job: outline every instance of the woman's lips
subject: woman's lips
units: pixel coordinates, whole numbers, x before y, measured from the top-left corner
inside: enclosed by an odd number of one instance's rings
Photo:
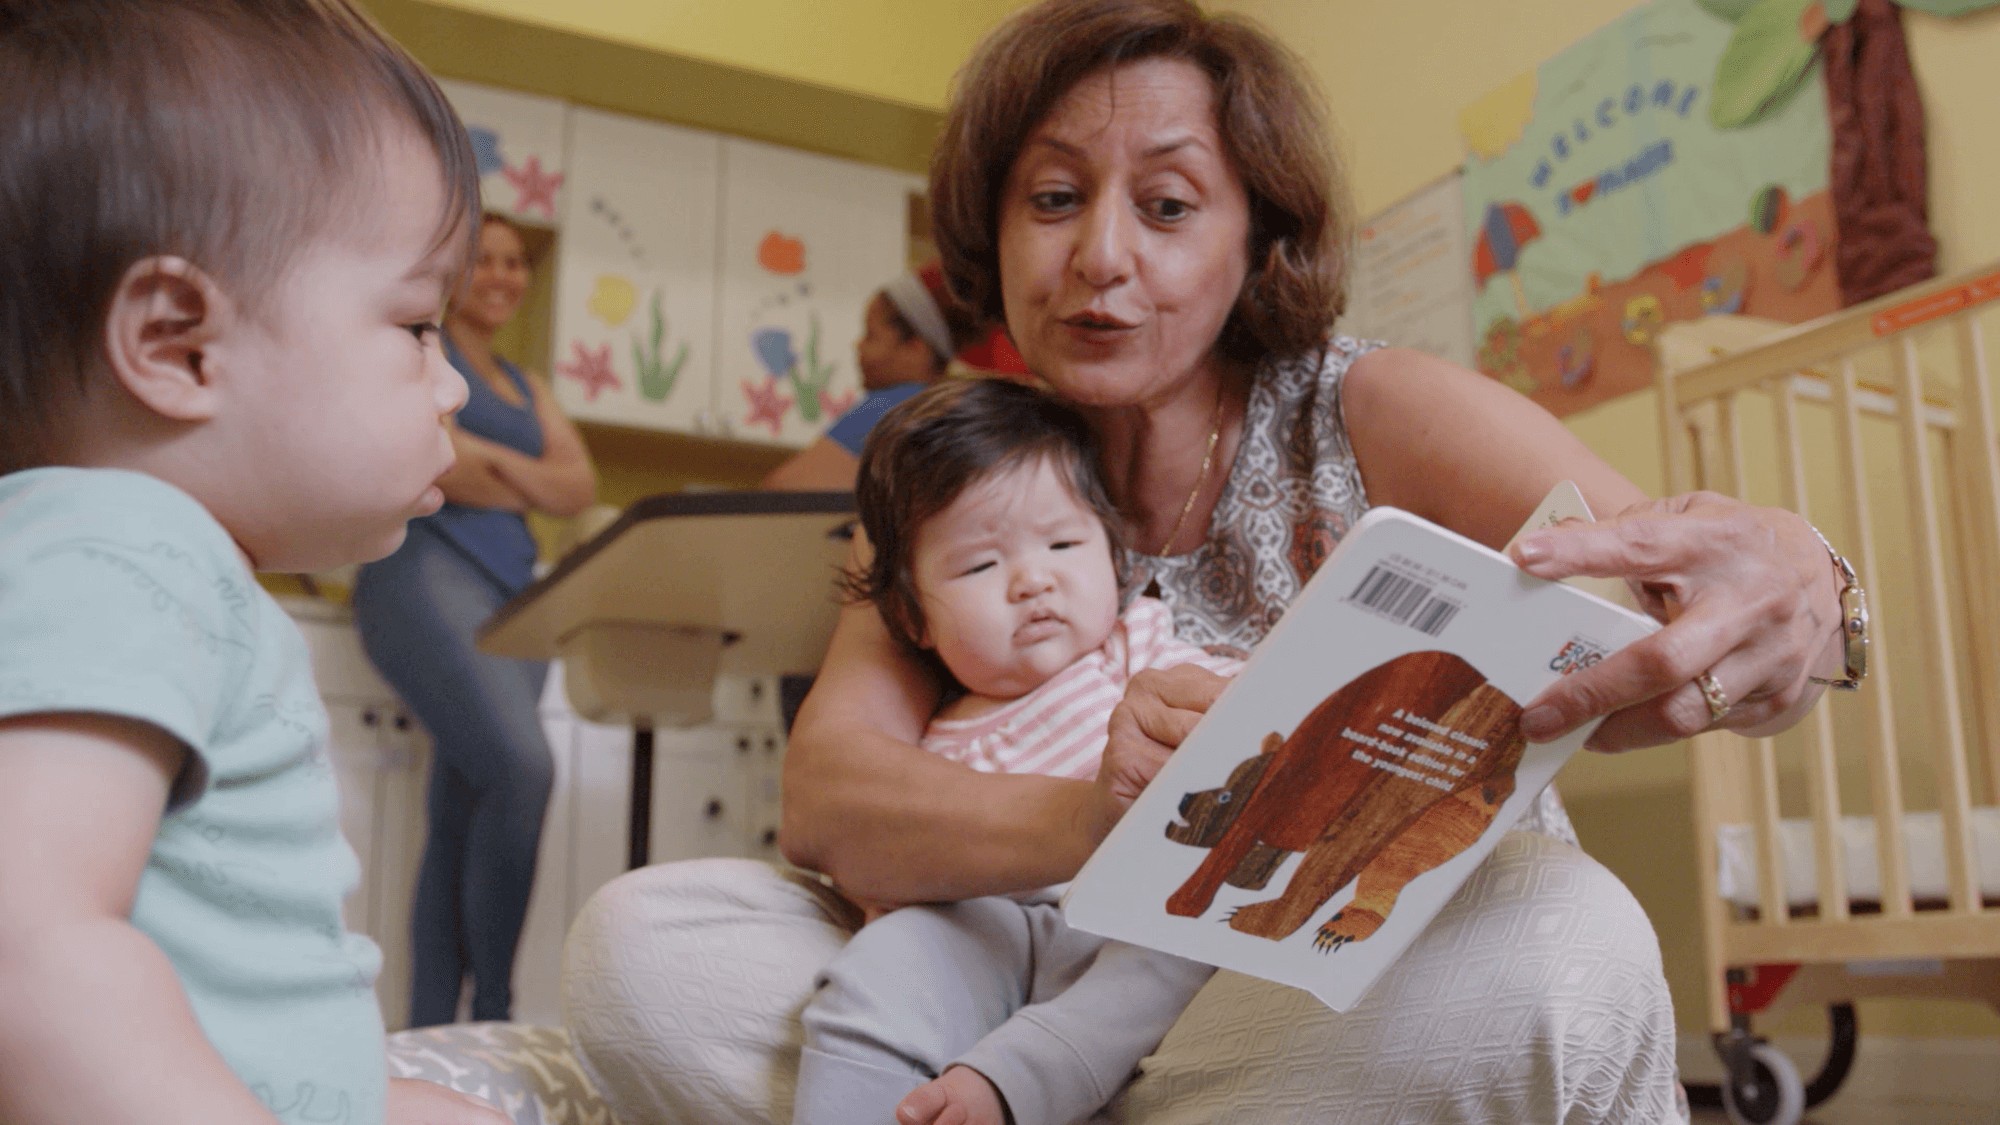
[[[1120,344],[1129,339],[1136,325],[1124,322],[1089,316],[1065,318],[1061,322],[1065,336],[1075,344],[1100,347]]]
[[[1085,310],[1060,319],[1063,324],[1074,329],[1096,332],[1115,332],[1128,330],[1137,326],[1135,322],[1107,313],[1090,310]]]

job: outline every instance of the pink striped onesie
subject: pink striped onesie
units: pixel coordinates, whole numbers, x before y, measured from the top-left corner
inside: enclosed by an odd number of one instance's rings
[[[1029,693],[967,719],[950,718],[951,707],[929,723],[920,745],[933,753],[985,773],[1027,773],[1087,780],[1094,778],[1107,741],[1107,723],[1133,674],[1141,670],[1193,663],[1224,675],[1235,675],[1240,662],[1212,655],[1174,637],[1171,615],[1164,603],[1149,597],[1138,597],[1124,610],[1103,646],[1077,660]]]

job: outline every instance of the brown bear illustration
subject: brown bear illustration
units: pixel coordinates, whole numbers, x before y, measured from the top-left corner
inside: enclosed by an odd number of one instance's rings
[[[1514,789],[1512,772],[1492,778],[1483,785],[1460,791],[1434,805],[1423,817],[1388,843],[1359,873],[1354,899],[1319,928],[1313,943],[1322,951],[1331,952],[1348,943],[1367,939],[1384,923],[1404,887],[1416,877],[1462,852],[1483,834]]]
[[[1169,839],[1212,849],[1189,879],[1166,902],[1169,913],[1192,917],[1205,913],[1223,883],[1259,890],[1290,851],[1306,853],[1280,898],[1239,908],[1229,919],[1230,927],[1277,941],[1291,935],[1350,881],[1360,878],[1354,901],[1321,928],[1314,944],[1327,951],[1375,933],[1407,882],[1471,846],[1510,794],[1524,741],[1519,731],[1520,708],[1456,654],[1426,651],[1407,654],[1369,670],[1318,705],[1287,738],[1267,737],[1261,754],[1238,765],[1225,786],[1188,795],[1180,805],[1188,824],[1168,826]]]
[[[1165,833],[1170,840],[1195,847],[1211,848],[1233,822],[1259,781],[1274,752],[1283,745],[1283,738],[1274,732],[1266,736],[1260,753],[1235,767],[1224,786],[1185,795],[1177,808],[1185,824],[1168,823]],[[1287,853],[1260,843],[1252,849],[1224,881],[1230,885],[1248,889],[1262,889]]]

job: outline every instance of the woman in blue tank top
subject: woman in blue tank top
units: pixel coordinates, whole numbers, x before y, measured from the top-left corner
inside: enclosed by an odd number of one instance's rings
[[[469,396],[452,434],[458,463],[440,482],[448,504],[434,516],[412,522],[405,545],[392,556],[362,569],[353,595],[357,624],[368,656],[425,726],[434,745],[428,797],[428,832],[412,911],[413,971],[410,1027],[452,1022],[467,975],[472,979],[472,1019],[503,1020],[510,1016],[512,962],[526,911],[554,764],[537,713],[546,665],[489,656],[475,650],[475,630],[492,612],[530,582],[537,551],[523,513],[578,514],[595,500],[595,476],[580,438],[546,389],[493,351],[494,337],[520,307],[531,277],[521,234],[505,221],[489,215],[482,225],[476,264],[454,297],[445,321],[446,355],[468,382]]]

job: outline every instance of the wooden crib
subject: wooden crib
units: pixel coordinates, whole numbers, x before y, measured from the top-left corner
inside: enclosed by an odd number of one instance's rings
[[[1852,1007],[1845,1007],[1848,1055],[1836,1048],[1810,1092],[1787,1059],[1751,1033],[1750,1017],[1790,1003],[1842,1004],[1867,995],[1946,996],[2000,1003],[2000,537],[2000,462],[1986,334],[2000,328],[2000,263],[1965,275],[1929,282],[1803,326],[1718,317],[1670,329],[1660,340],[1659,400],[1669,491],[1705,488],[1797,510],[1815,522],[1853,563],[1871,597],[1871,673],[1859,692],[1830,694],[1804,724],[1776,740],[1712,733],[1691,739],[1690,760],[1711,1030],[1732,1076],[1721,1093],[1734,1121],[1789,1124],[1837,1087],[1852,1053]]]

